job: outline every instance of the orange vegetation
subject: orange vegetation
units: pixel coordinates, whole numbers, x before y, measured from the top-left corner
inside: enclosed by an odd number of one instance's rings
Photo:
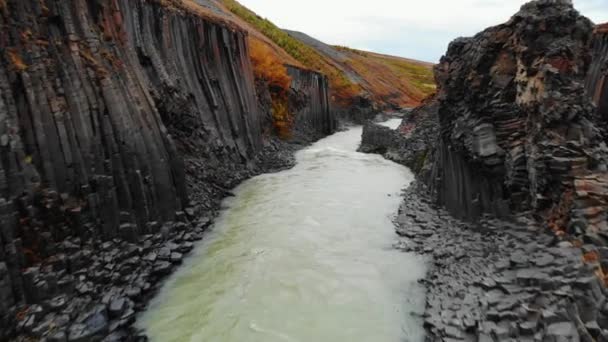
[[[334,47],[348,57],[345,61],[339,62],[339,67],[350,74],[355,74],[362,79],[363,89],[367,91],[375,102],[381,104],[390,104],[404,107],[417,106],[426,98],[436,91],[432,69],[433,64],[396,57],[341,47]]]
[[[15,70],[21,72],[25,71],[28,67],[24,62],[20,55],[13,49],[7,49],[7,51],[8,59]]]
[[[286,67],[273,52],[269,46],[255,38],[249,37],[250,55],[256,79],[264,80],[268,84],[272,99],[272,114],[274,126],[279,136],[287,139],[290,135],[293,124],[293,117],[289,111],[288,97],[288,93],[291,83],[291,78],[288,74]]]
[[[595,263],[599,261],[599,256],[598,252],[592,251],[593,252],[589,252],[583,255],[583,261],[586,263]]]
[[[327,76],[330,84],[330,94],[334,103],[342,107],[348,107],[359,95],[368,97],[381,107],[418,105],[421,100],[435,91],[431,62],[427,63],[339,47],[333,47],[347,56],[346,60],[336,59],[313,46],[305,43],[291,36],[268,20],[263,18],[234,0],[215,0],[214,4],[222,13],[214,12],[192,0],[156,0],[168,6],[188,11],[218,21],[230,23],[231,26],[248,32],[249,36],[267,47],[266,51],[282,63],[320,72]]]
[[[329,79],[331,96],[336,103],[347,106],[351,103],[355,96],[360,95],[362,89],[360,85],[353,81],[341,70],[336,66],[334,61],[325,57],[314,48],[305,44],[294,38],[271,22],[259,16],[255,13],[234,0],[222,0],[221,3],[224,8],[230,11],[237,22],[253,35],[275,49],[275,53],[282,58],[284,63],[294,65],[306,69],[314,70],[325,74]]]
[[[256,78],[263,79],[268,82],[270,86],[285,90],[289,89],[291,83],[291,79],[288,74],[286,68],[280,60],[275,56],[267,45],[254,38],[249,38],[250,55],[253,65]]]

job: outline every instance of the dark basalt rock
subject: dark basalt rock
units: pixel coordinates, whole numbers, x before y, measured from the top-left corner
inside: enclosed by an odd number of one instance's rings
[[[381,154],[386,158],[404,165],[410,168],[414,173],[419,174],[424,166],[431,151],[431,147],[436,140],[439,130],[439,124],[437,115],[438,103],[433,96],[425,101],[423,105],[405,113],[403,123],[395,130],[370,122],[366,123],[363,129],[361,145],[359,151],[366,153],[374,153]]]
[[[295,127],[298,134],[297,144],[284,142],[273,136],[268,108],[262,104],[263,92],[256,83],[248,53],[247,33],[225,22],[213,21],[184,8],[179,1],[131,0],[60,1],[0,0],[1,49],[0,60],[0,338],[64,340],[118,340],[135,334],[129,329],[136,311],[141,310],[159,284],[193,248],[192,242],[200,240],[219,208],[221,198],[232,195],[230,189],[243,180],[261,172],[289,167],[293,162],[293,151],[307,142],[333,132],[336,124],[329,106],[327,78],[314,72],[290,68],[293,80],[292,89],[299,99]]]
[[[405,192],[405,201],[396,220],[398,234],[402,237],[397,247],[405,251],[428,255],[431,267],[423,283],[428,290],[424,325],[428,333],[427,341],[602,341],[608,328],[605,312],[607,256],[603,248],[608,242],[608,157],[605,107],[603,103],[606,69],[605,26],[594,28],[591,22],[574,10],[570,0],[537,0],[527,4],[507,23],[490,28],[471,38],[461,38],[454,41],[436,69],[438,93],[432,101],[415,110],[425,115],[406,118],[398,131],[390,132],[372,126],[366,127],[362,149],[380,153],[413,168],[419,180]],[[416,154],[425,156],[422,167],[416,167]]]
[[[488,29],[470,38],[460,38],[451,43],[446,54],[434,69],[439,91],[434,98],[405,119],[398,131],[391,134],[366,126],[361,149],[381,153],[412,168],[427,185],[437,202],[458,217],[475,221],[485,213],[505,218],[514,213],[535,211],[551,228],[580,236],[597,244],[606,244],[608,235],[607,213],[608,201],[604,194],[608,193],[608,150],[604,102],[606,63],[606,26],[594,28],[591,22],[579,14],[568,0],[537,0],[527,4],[506,23]],[[592,95],[597,105],[593,106],[588,95]]]
[[[297,99],[294,106],[295,112],[295,123],[296,131],[301,132],[308,132],[313,135],[327,135],[335,131],[337,127],[337,122],[331,111],[329,95],[329,84],[326,76],[316,72],[299,68],[292,66],[287,66],[288,73],[292,80],[291,89]]]
[[[569,1],[547,1],[539,0],[525,5],[509,22],[486,30],[472,38],[461,38],[451,43],[447,53],[436,68],[436,76],[440,89],[437,97],[439,104],[440,135],[431,161],[428,180],[430,189],[450,212],[463,218],[474,219],[487,212],[504,217],[510,213],[532,209],[539,211],[549,209],[561,201],[565,192],[573,190],[575,178],[599,171],[604,167],[604,160],[593,158],[603,144],[605,131],[598,123],[598,115],[587,99],[583,86],[590,59],[590,46],[593,28],[591,22],[577,13]]]
[[[608,120],[608,23],[596,27],[594,34],[593,47],[592,51],[593,55],[591,66],[590,66],[586,83],[587,92],[592,96],[594,102],[597,106],[601,117],[605,120]]]
[[[459,221],[444,209],[433,208],[423,184],[417,182],[404,193],[404,202],[395,221],[399,235],[403,236],[395,247],[427,256],[429,269],[423,282],[427,291],[426,307],[423,316],[428,341],[591,341],[608,328],[608,320],[603,319],[606,288],[601,286],[593,268],[584,262],[582,250],[569,243],[558,243],[555,237],[524,215],[505,222],[487,215],[474,223]],[[433,235],[427,234],[430,226]]]

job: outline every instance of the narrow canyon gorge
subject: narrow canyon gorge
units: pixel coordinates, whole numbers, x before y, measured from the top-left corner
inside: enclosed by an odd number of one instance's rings
[[[233,0],[0,0],[0,248],[0,341],[548,341],[608,341],[608,24],[595,24],[576,10],[570,0],[532,0],[506,22],[470,37],[455,39],[437,64],[326,44],[301,32],[282,29]]]

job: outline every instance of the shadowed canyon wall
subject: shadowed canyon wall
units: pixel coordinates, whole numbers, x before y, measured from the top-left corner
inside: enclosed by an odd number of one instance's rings
[[[608,242],[608,227],[606,223],[608,151],[605,114],[607,45],[605,26],[594,27],[588,19],[580,15],[567,0],[537,0],[527,4],[505,24],[489,28],[473,37],[456,39],[434,70],[438,85],[437,95],[405,118],[397,133],[386,143],[376,138],[379,128],[366,127],[363,148],[378,151],[413,168],[435,196],[438,202],[459,218],[475,220],[485,213],[505,218],[513,213],[536,212],[552,229],[568,232],[602,245]],[[594,98],[597,108],[589,100],[589,94]],[[432,138],[433,132],[438,132],[438,139]]]
[[[330,108],[329,89],[329,85],[327,77],[319,73],[292,66],[287,66],[288,73],[292,80],[291,87],[297,98],[294,110],[295,110],[296,129],[315,132],[317,134],[327,135],[334,131],[337,127],[337,123]]]
[[[605,119],[608,119],[608,23],[598,26],[595,30],[593,46],[593,61],[590,68],[586,84],[588,92],[592,97],[594,102],[597,106],[601,116]]]
[[[38,324],[69,324],[48,302],[57,296],[70,303],[72,319],[86,310],[89,315],[70,327],[69,336],[85,339],[109,334],[107,323],[98,332],[91,324],[107,321],[112,315],[95,305],[112,288],[128,286],[137,279],[140,292],[150,288],[154,278],[164,276],[176,260],[156,262],[156,256],[136,266],[132,261],[177,233],[172,230],[179,228],[182,246],[170,251],[188,252],[192,238],[183,238],[188,221],[205,212],[235,184],[258,171],[255,164],[271,137],[256,91],[246,34],[228,24],[214,21],[181,7],[181,3],[146,0],[101,0],[74,1],[0,0],[1,48],[0,87],[0,340],[13,333],[15,318],[29,323],[18,332],[40,339],[49,331]],[[328,85],[324,75],[293,70],[294,88],[305,98],[296,117],[319,135],[331,133],[336,128],[328,103]],[[132,318],[133,301],[119,311],[130,317],[115,316],[126,326]],[[146,236],[156,236],[146,240],[144,249],[134,246]],[[40,313],[24,304],[44,304]],[[81,299],[75,304],[69,300],[75,295]]]
[[[590,59],[589,48],[593,27],[589,20],[579,15],[568,1],[539,1],[527,4],[508,23],[491,28],[470,39],[460,39],[451,43],[446,54],[436,69],[436,76],[440,85],[438,97],[441,133],[432,169],[430,186],[442,204],[455,214],[465,218],[476,218],[482,213],[493,213],[499,216],[507,216],[511,210],[520,211],[529,209],[544,210],[559,202],[562,194],[572,188],[574,177],[581,175],[594,166],[590,156],[603,139],[602,132],[594,125],[595,113],[587,101],[583,86]]]

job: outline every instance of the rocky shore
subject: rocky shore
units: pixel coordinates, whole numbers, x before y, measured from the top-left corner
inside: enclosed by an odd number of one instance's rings
[[[485,217],[474,223],[457,220],[444,209],[436,206],[421,185],[413,185],[404,194],[404,202],[395,221],[400,239],[397,246],[400,250],[429,256],[429,270],[422,283],[427,289],[425,313],[423,317],[428,341],[589,341],[608,341],[608,292],[595,273],[600,264],[608,261],[608,248],[587,244],[581,246],[557,237],[523,215],[508,221]]]
[[[14,332],[6,331],[7,336],[15,336],[14,341],[40,340],[52,342],[75,341],[120,341],[145,340],[145,334],[132,329],[137,313],[143,310],[167,277],[177,268],[193,249],[196,242],[202,239],[218,213],[222,199],[231,195],[230,190],[196,182],[191,184],[192,192],[203,196],[191,202],[192,206],[176,214],[176,220],[161,224],[151,223],[144,234],[137,235],[133,227],[121,226],[121,237],[109,241],[93,237],[89,238],[73,237],[53,245],[52,256],[34,267],[30,267],[23,272],[23,288],[29,305],[19,305],[11,308],[10,316],[15,318],[6,329],[14,328]],[[293,166],[295,152],[313,141],[313,137],[302,132],[297,139],[288,143],[274,138],[257,157],[254,167],[237,172],[218,175],[227,185],[239,183],[258,174],[277,171]],[[0,286],[0,298],[8,298],[7,287]]]
[[[407,116],[395,132],[369,123],[364,130],[361,151],[377,153],[409,167],[416,173],[417,183],[407,190],[396,224],[400,237],[399,248],[430,256],[430,270],[423,282],[428,291],[424,324],[430,341],[608,341],[608,314],[606,276],[608,269],[607,163],[608,159],[605,97],[606,25],[595,26],[576,11],[569,0],[537,0],[528,3],[506,23],[489,28],[472,37],[453,40],[434,72],[439,87],[437,94]]]
[[[187,175],[189,191],[194,194],[189,206],[184,211],[176,212],[176,220],[162,223],[152,222],[147,225],[145,231],[138,233],[136,225],[121,225],[121,236],[108,241],[94,236],[84,237],[68,237],[60,243],[48,242],[45,252],[52,256],[23,271],[23,282],[19,284],[24,290],[25,303],[6,308],[7,325],[2,327],[4,336],[11,336],[13,341],[139,341],[146,340],[145,334],[132,328],[137,314],[146,309],[147,303],[152,299],[167,277],[175,271],[203,237],[219,213],[223,199],[232,195],[230,190],[243,181],[260,174],[279,171],[294,166],[294,153],[319,138],[319,135],[299,131],[294,138],[287,142],[279,139],[271,139],[248,168],[225,170],[218,170],[213,173],[213,182],[206,182],[199,177]],[[2,304],[10,303],[11,289],[7,276],[9,270],[0,263],[0,298],[6,299]],[[187,160],[186,171],[196,173],[198,169],[196,164],[190,165]],[[49,212],[59,211],[55,203],[48,201]],[[51,198],[56,194],[46,194]]]

